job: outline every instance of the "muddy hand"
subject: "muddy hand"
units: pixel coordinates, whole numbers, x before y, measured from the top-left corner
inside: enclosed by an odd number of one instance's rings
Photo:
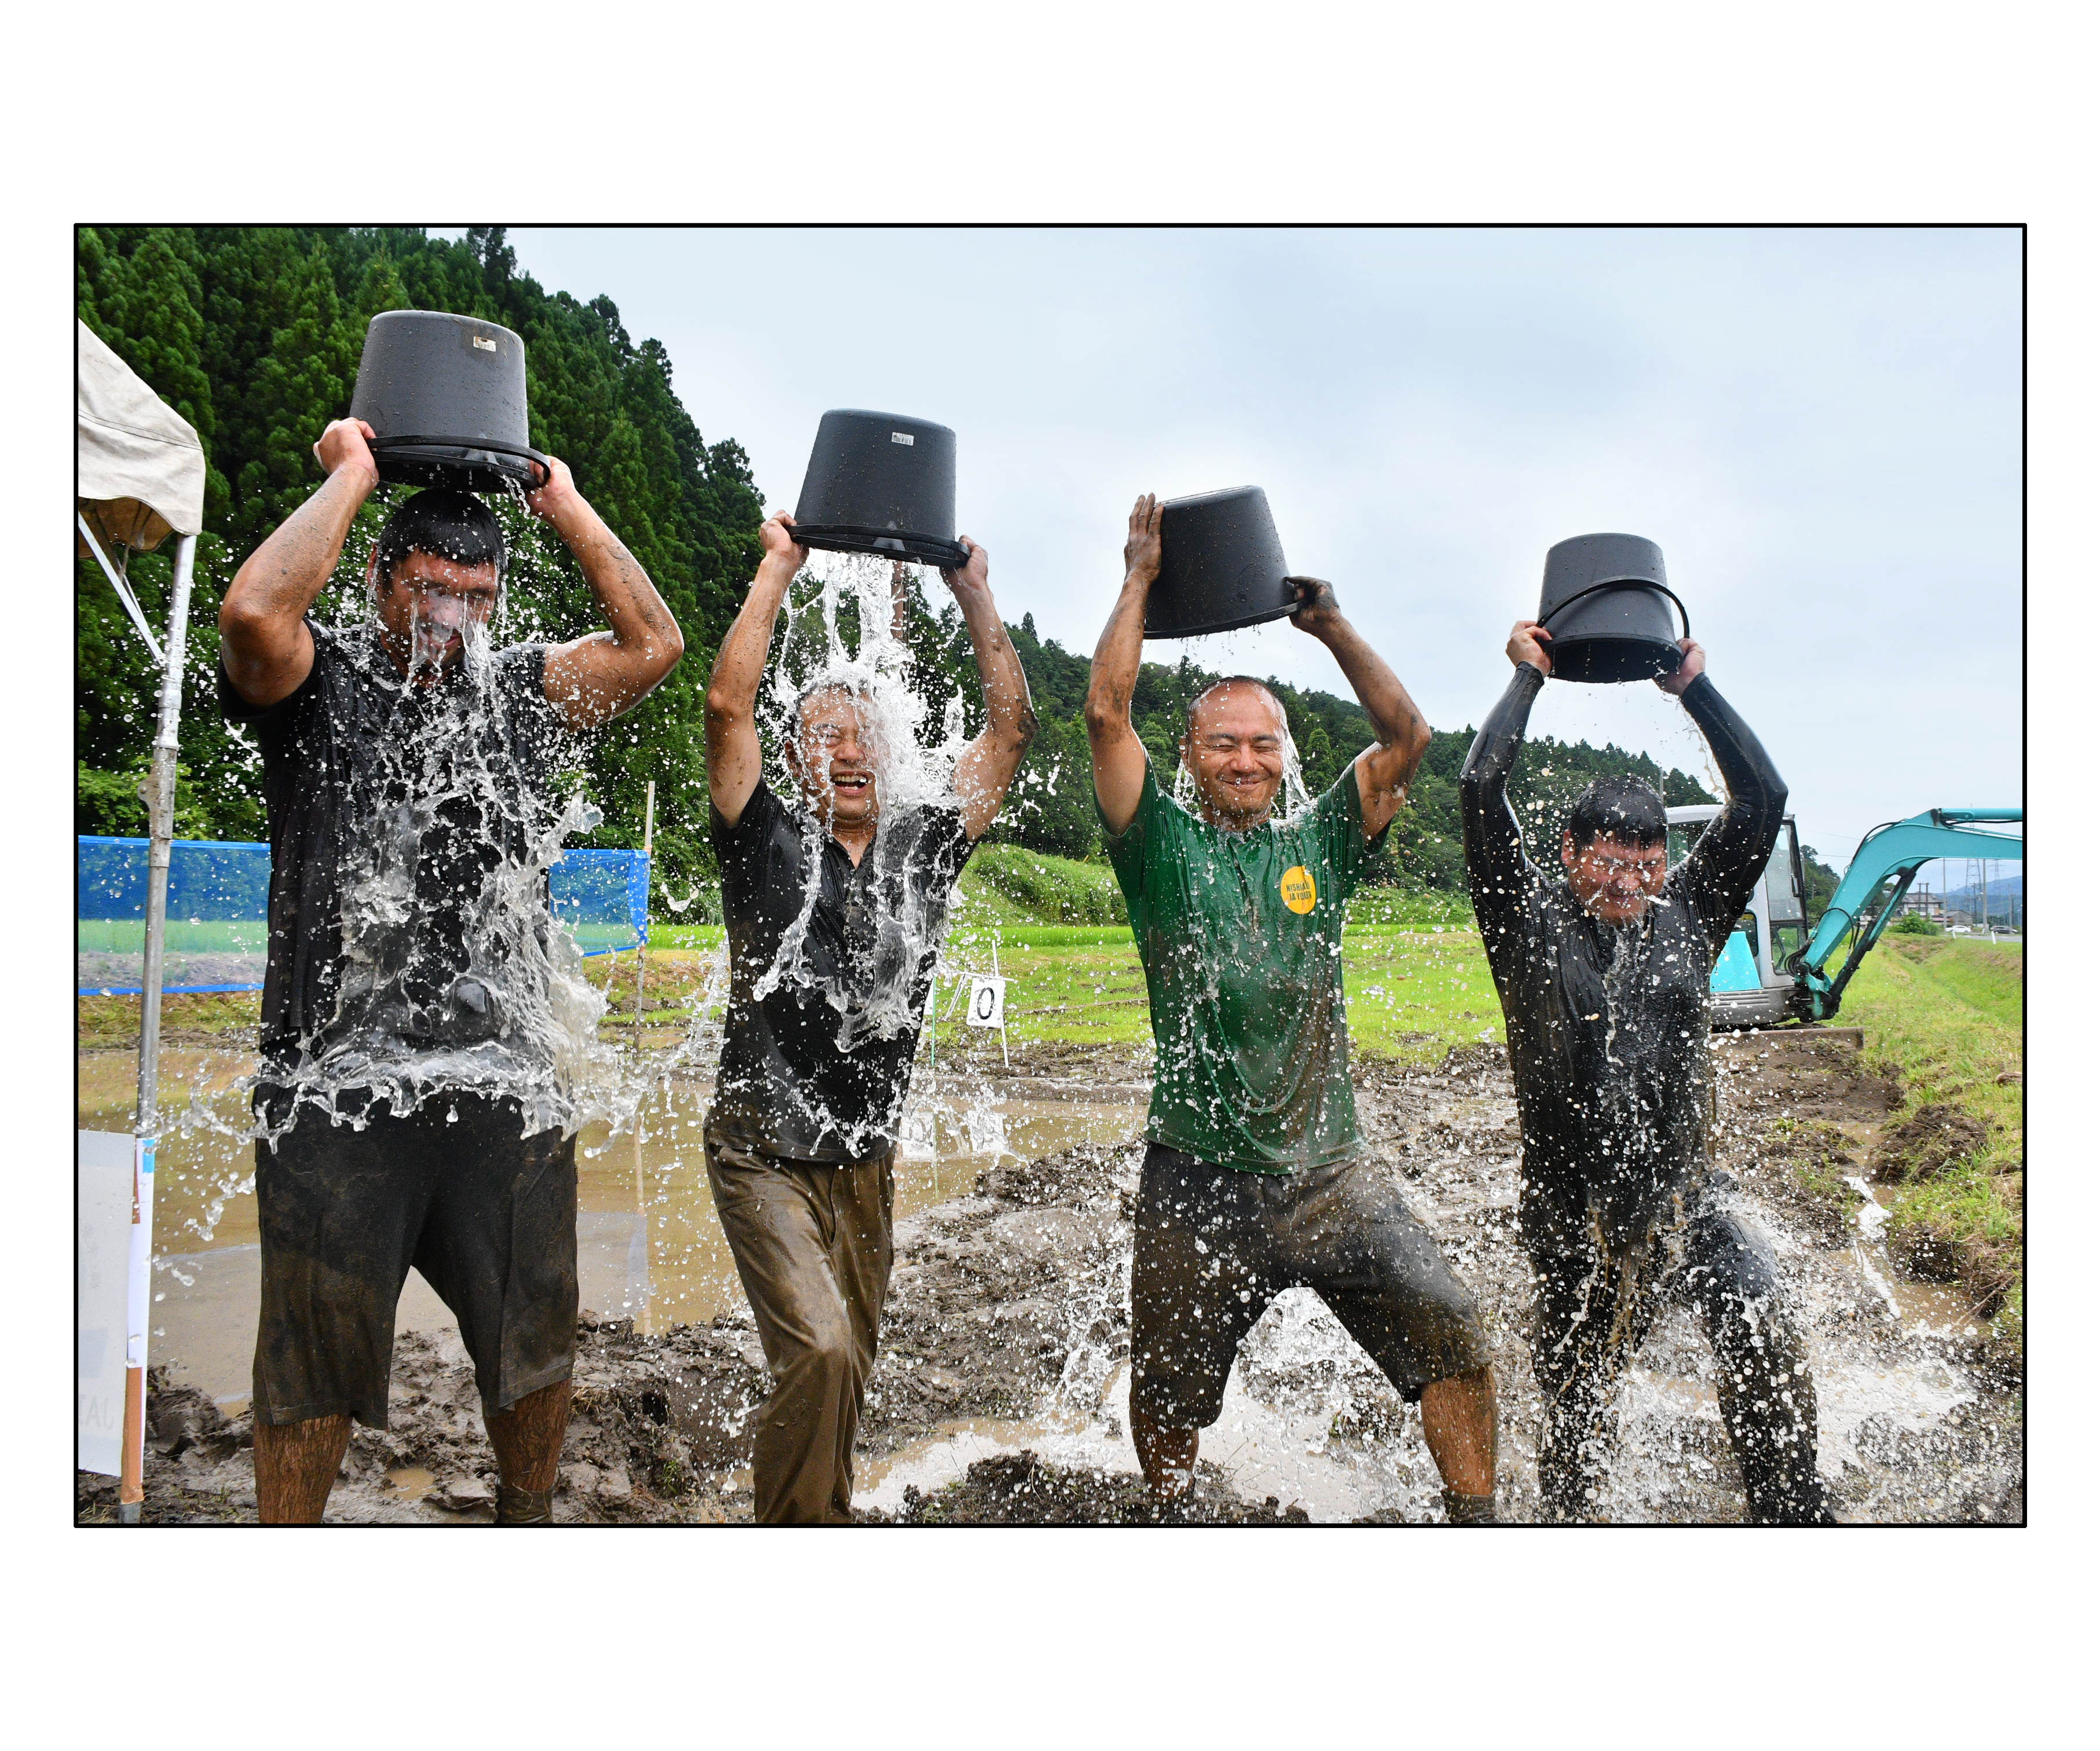
[[[1299,630],[1311,632],[1340,616],[1338,599],[1330,582],[1308,576],[1289,576],[1284,580],[1294,588],[1299,605],[1289,616],[1292,624]]]
[[[362,419],[347,418],[330,422],[312,448],[314,454],[324,472],[331,475],[345,465],[361,467],[377,479],[377,468],[369,443],[377,438],[375,430]]]
[[[765,561],[788,562],[796,570],[807,562],[808,549],[795,540],[792,531],[795,518],[787,512],[778,512],[761,524],[761,532]]]
[[[1681,696],[1690,685],[1705,668],[1705,654],[1701,646],[1688,637],[1679,642],[1679,648],[1683,654],[1680,667],[1674,673],[1655,677],[1657,686],[1674,696]]]
[[[1154,495],[1147,494],[1139,496],[1131,514],[1124,554],[1127,576],[1148,587],[1158,576],[1161,562],[1162,506]]]
[[[546,478],[540,487],[526,495],[526,505],[536,514],[550,521],[558,517],[568,501],[576,496],[572,475],[567,464],[558,457],[549,456],[546,460]]]
[[[1553,636],[1538,621],[1525,620],[1515,623],[1505,648],[1513,666],[1529,663],[1546,676],[1551,675],[1551,659],[1546,647]]]
[[[968,557],[964,566],[959,569],[942,567],[941,572],[942,579],[960,599],[969,595],[981,594],[988,589],[988,554],[986,549],[965,536],[958,538]]]

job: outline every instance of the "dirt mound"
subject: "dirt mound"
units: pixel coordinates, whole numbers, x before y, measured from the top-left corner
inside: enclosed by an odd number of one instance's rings
[[[1989,1138],[1982,1122],[1951,1105],[1936,1103],[1923,1106],[1908,1118],[1884,1131],[1873,1158],[1872,1178],[1885,1181],[1917,1180],[1939,1176],[1986,1147]]]
[[[929,1496],[908,1487],[893,1524],[1305,1524],[1308,1518],[1303,1506],[1282,1507],[1273,1495],[1259,1505],[1244,1502],[1233,1493],[1219,1468],[1199,1459],[1192,1491],[1177,1502],[1160,1502],[1136,1473],[1056,1467],[1027,1450],[975,1462],[958,1481]],[[870,1515],[870,1519],[890,1520],[890,1516]]]

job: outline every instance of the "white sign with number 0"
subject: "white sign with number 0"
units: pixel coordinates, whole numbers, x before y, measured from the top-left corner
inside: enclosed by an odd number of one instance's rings
[[[1002,1028],[1004,1024],[1004,1006],[1006,982],[1004,977],[990,976],[972,976],[967,1018],[970,1025],[986,1028]]]

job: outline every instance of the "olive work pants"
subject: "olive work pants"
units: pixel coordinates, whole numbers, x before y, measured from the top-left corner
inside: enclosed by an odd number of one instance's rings
[[[759,1524],[841,1524],[851,1522],[852,1453],[893,1264],[893,1152],[862,1162],[831,1165],[771,1157],[710,1122],[704,1132],[705,1155],[716,1207],[752,1310],[774,1389],[756,1419],[752,1463],[755,1519]]]

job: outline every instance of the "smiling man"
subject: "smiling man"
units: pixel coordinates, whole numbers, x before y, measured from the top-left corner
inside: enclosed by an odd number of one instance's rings
[[[783,514],[762,525],[765,554],[738,618],[724,639],[706,695],[707,773],[730,959],[731,987],[715,1096],[704,1140],[715,1204],[755,1317],[774,1390],[756,1419],[752,1466],[755,1518],[761,1524],[845,1524],[851,1521],[852,1451],[891,1269],[893,1165],[905,1096],[951,890],[968,856],[995,816],[1035,730],[1026,679],[988,589],[986,551],[965,538],[966,567],[942,573],[967,624],[983,690],[986,727],[956,762],[951,795],[929,803],[885,805],[893,756],[876,698],[858,678],[818,679],[796,701],[784,752],[796,794],[783,799],[766,783],[754,711],[774,624],[805,554]],[[903,633],[903,571],[898,567],[893,630]]]
[[[1705,737],[1724,778],[1729,801],[1681,865],[1667,868],[1666,814],[1654,789],[1629,777],[1599,779],[1578,798],[1560,839],[1560,880],[1530,864],[1505,789],[1531,708],[1551,668],[1551,634],[1522,620],[1506,647],[1516,673],[1475,740],[1460,780],[1465,850],[1474,908],[1502,1006],[1524,1147],[1520,1220],[1539,1290],[1533,1362],[1547,1408],[1538,1466],[1547,1511],[1567,1521],[1601,1519],[1618,1383],[1661,1305],[1674,1299],[1693,1308],[1714,1347],[1722,1416],[1743,1471],[1752,1521],[1791,1524],[1827,1519],[1815,1464],[1815,1399],[1803,1347],[1788,1315],[1769,1245],[1728,1203],[1729,1180],[1709,1168],[1708,989],[1710,973],[1770,856],[1783,821],[1786,788],[1756,738],[1706,677],[1704,651],[1686,638],[1681,668],[1657,683],[1680,700]]]
[[[1141,658],[1145,604],[1160,566],[1160,505],[1149,494],[1131,514],[1123,592],[1095,655],[1086,706],[1097,805],[1146,975],[1157,1061],[1137,1205],[1132,1281],[1132,1432],[1140,1463],[1155,1492],[1174,1497],[1190,1487],[1202,1428],[1217,1421],[1238,1346],[1278,1293],[1311,1286],[1407,1400],[1420,1401],[1425,1436],[1444,1480],[1447,1517],[1475,1524],[1495,1518],[1495,1405],[1485,1340],[1472,1299],[1365,1148],[1353,1106],[1340,954],[1346,902],[1396,811],[1429,741],[1429,730],[1392,670],[1342,615],[1329,584],[1304,578],[1292,624],[1330,648],[1379,736],[1310,809],[1286,822],[1271,818],[1288,756],[1288,726],[1275,695],[1248,677],[1220,681],[1191,702],[1180,754],[1197,804],[1192,816],[1161,791],[1128,713]]]
[[[412,1264],[452,1310],[473,1361],[499,1473],[498,1522],[545,1523],[567,1418],[576,1308],[575,1137],[549,1118],[540,1095],[553,1079],[547,962],[525,939],[547,928],[542,849],[556,827],[554,782],[571,733],[599,726],[641,700],[680,659],[682,636],[651,580],[555,461],[527,503],[573,554],[609,628],[563,644],[488,648],[505,554],[496,516],[471,494],[435,488],[409,497],[382,527],[366,571],[373,620],[333,629],[308,614],[333,574],[355,514],[379,483],[368,425],[341,419],[314,446],[327,481],[243,563],[220,607],[220,707],[260,743],[271,858],[257,1110],[269,1137],[256,1145],[262,1299],[253,1384],[259,1516],[273,1523],[319,1520],[355,1420],[384,1428],[396,1301]]]

